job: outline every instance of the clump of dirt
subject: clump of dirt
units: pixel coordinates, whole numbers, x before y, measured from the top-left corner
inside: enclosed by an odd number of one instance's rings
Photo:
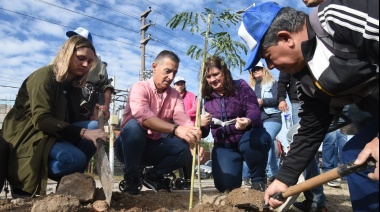
[[[239,206],[239,204],[242,208],[243,206],[248,207],[252,207],[256,206],[257,207],[259,211],[263,211],[264,192],[259,191],[248,188],[240,188],[232,191],[227,195],[226,200],[226,204],[232,206]]]

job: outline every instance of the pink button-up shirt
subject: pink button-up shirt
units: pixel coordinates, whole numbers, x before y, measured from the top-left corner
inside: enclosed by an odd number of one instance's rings
[[[133,85],[130,91],[128,100],[126,104],[125,110],[123,116],[123,120],[121,126],[122,129],[128,121],[132,119],[136,119],[138,123],[142,126],[142,122],[152,117],[157,117],[169,123],[172,118],[175,123],[181,126],[193,126],[189,116],[185,112],[183,100],[178,92],[174,89],[170,87],[162,94],[157,93],[157,90],[154,83],[153,79],[149,79],[148,81],[141,81]],[[161,136],[161,132],[156,132],[148,129],[148,138],[154,140],[158,140]]]

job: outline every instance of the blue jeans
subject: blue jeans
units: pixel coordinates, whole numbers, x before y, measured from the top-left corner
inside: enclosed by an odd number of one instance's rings
[[[347,135],[341,133],[340,130],[336,130],[327,134],[326,135],[323,141],[322,148],[322,172],[326,172],[337,167],[339,163],[339,155],[341,155],[343,147],[347,142]]]
[[[297,124],[299,122],[299,118],[298,113],[300,109],[301,108],[300,103],[291,103],[292,107],[292,115],[293,125]]]
[[[86,169],[90,160],[96,152],[96,148],[92,141],[84,140],[75,145],[67,141],[63,140],[56,140],[49,153],[48,164],[48,177],[53,180],[58,181],[64,176],[78,172],[83,173]],[[72,124],[87,129],[98,129],[98,121],[84,121],[82,122]]]
[[[271,137],[272,140],[270,149],[268,154],[267,171],[267,177],[269,177],[276,176],[278,172],[279,168],[279,167],[276,154],[275,151],[275,146],[273,145],[277,145],[277,141],[275,144],[275,139],[278,133],[280,132],[282,125],[281,123],[268,121],[266,122],[264,122],[264,127]]]
[[[271,138],[264,128],[254,128],[244,134],[237,146],[228,145],[224,146],[215,145],[212,151],[212,161],[213,159],[212,167],[215,187],[221,192],[232,190],[242,186],[242,173],[243,161],[245,160],[249,169],[249,176],[252,182],[266,182],[265,169],[267,164],[268,152],[270,148]]]
[[[312,207],[315,208],[319,206],[320,207],[324,207],[326,202],[326,197],[323,192],[323,187],[322,185],[305,192],[304,193],[305,199],[308,201],[313,202]],[[307,167],[303,172],[305,180],[307,180],[320,174],[320,171],[315,157],[314,156],[310,163]]]
[[[244,160],[243,163],[243,168],[242,172],[243,170],[242,177],[244,179],[250,178],[249,177],[249,169],[247,164]]]
[[[181,168],[191,162],[192,157],[188,143],[178,138],[163,138],[156,140],[148,139],[147,131],[143,129],[135,119],[132,119],[124,126],[119,137],[115,140],[115,154],[118,160],[122,162],[125,166],[124,175],[124,179],[132,177],[140,177],[140,166],[155,166],[149,170],[149,174],[153,177],[158,177],[180,168]]]
[[[370,180],[367,175],[369,173],[375,171],[372,169],[371,169],[358,173],[354,173],[347,176],[348,183],[350,192],[350,196],[352,204],[353,211],[367,212],[372,211],[379,211],[379,182]],[[342,157],[343,163],[347,163],[355,160],[360,152],[365,146],[368,143],[375,137],[379,131],[379,120],[377,119],[370,122],[367,126],[363,128],[352,138],[346,144],[343,149]]]

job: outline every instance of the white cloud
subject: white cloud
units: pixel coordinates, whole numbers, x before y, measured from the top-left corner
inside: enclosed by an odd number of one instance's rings
[[[80,26],[88,29],[93,35],[94,44],[98,53],[108,64],[109,76],[116,76],[116,89],[125,90],[139,80],[140,60],[141,51],[139,47],[141,38],[139,32],[142,22],[137,18],[152,5],[153,12],[147,18],[158,25],[149,28],[147,34],[152,34],[152,38],[157,38],[159,42],[152,40],[147,44],[146,68],[150,69],[156,54],[165,49],[171,50],[177,53],[181,59],[179,74],[188,79],[188,90],[197,93],[199,82],[198,73],[201,63],[192,59],[184,54],[191,43],[203,47],[204,39],[198,35],[193,36],[188,31],[172,30],[166,27],[167,21],[174,15],[172,12],[178,13],[186,11],[203,12],[205,7],[219,11],[229,8],[234,11],[246,8],[251,4],[251,0],[235,1],[222,1],[223,5],[215,4],[215,0],[184,0],[180,1],[166,0],[132,0],[128,1],[120,0],[96,1],[105,7],[94,4],[89,1],[51,0],[32,1],[28,0],[20,0],[16,1],[1,1],[0,18],[0,35],[1,45],[0,56],[1,60],[0,67],[0,76],[9,78],[5,81],[0,83],[0,85],[19,87],[24,79],[35,70],[49,63],[63,43],[67,38],[65,34],[67,30],[73,30]],[[15,97],[17,89],[1,87],[0,98]],[[279,2],[287,5],[292,4],[302,8],[301,1],[280,0]],[[235,40],[241,40],[237,35],[237,26],[231,26],[231,32]],[[237,71],[233,73],[236,78],[243,77]],[[171,46],[177,50],[174,50],[161,42],[163,42]]]

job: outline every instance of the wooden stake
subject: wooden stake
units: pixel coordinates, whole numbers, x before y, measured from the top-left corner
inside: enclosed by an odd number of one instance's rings
[[[207,58],[208,46],[208,41],[210,32],[211,24],[212,14],[209,14],[208,17],[207,32],[206,30],[203,58],[200,74],[200,82],[198,96],[198,100],[196,116],[196,127],[200,127],[201,123],[201,119],[200,114],[201,116],[202,90],[202,84],[204,77],[204,72],[205,62]],[[189,205],[189,209],[193,208],[194,185],[195,167],[196,162],[196,158],[195,156],[193,157],[192,166],[191,185],[190,198]],[[199,183],[199,195],[200,203],[202,200],[201,183]],[[199,156],[198,157],[198,176],[200,182],[200,163]],[[200,149],[198,144],[197,143],[194,147],[193,152],[197,152],[196,150]],[[199,155],[199,151],[198,150],[198,155]]]

